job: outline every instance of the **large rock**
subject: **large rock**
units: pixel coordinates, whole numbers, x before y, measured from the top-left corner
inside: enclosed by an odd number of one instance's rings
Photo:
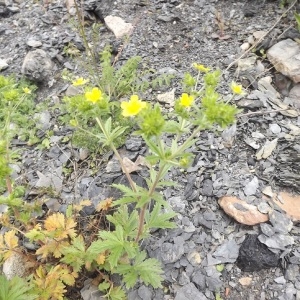
[[[239,255],[237,261],[237,266],[242,270],[247,272],[260,271],[260,270],[278,266],[279,264],[280,255],[276,254],[269,250],[267,246],[258,240],[258,235],[247,235],[247,236],[241,246],[239,251]]]
[[[126,23],[122,18],[115,16],[108,16],[104,18],[106,26],[113,32],[117,39],[118,38],[122,38],[123,36],[130,35],[130,34],[133,29],[133,25],[130,23]]]
[[[268,221],[269,218],[267,214],[264,214],[258,211],[257,207],[253,205],[248,204],[245,202],[241,200],[236,197],[230,196],[223,196],[225,197],[220,198],[218,202],[225,212],[232,217],[237,221],[243,224],[250,225],[254,225]]]
[[[286,192],[280,192],[277,198],[273,198],[273,200],[280,208],[286,212],[293,222],[298,223],[300,222],[300,195],[293,195]]]
[[[296,83],[300,82],[300,45],[296,42],[291,39],[287,39],[279,42],[270,48],[267,52],[267,56],[270,62],[274,65],[275,69],[291,79]]]
[[[26,262],[23,255],[16,253],[15,253],[9,257],[3,264],[3,268],[2,270],[7,279],[9,279],[9,280],[16,276],[21,277],[25,276],[27,271],[28,271],[26,268]]]
[[[51,59],[46,52],[40,49],[39,49],[32,51],[28,52],[24,59],[22,67],[21,72],[30,79],[37,82],[43,82],[49,80],[51,75],[52,75],[53,65]]]

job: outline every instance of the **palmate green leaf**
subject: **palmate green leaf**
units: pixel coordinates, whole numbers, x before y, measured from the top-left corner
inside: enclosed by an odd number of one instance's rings
[[[85,264],[86,251],[85,250],[85,244],[82,236],[78,236],[72,240],[72,244],[62,248],[61,251],[63,255],[63,257],[59,260],[62,262],[72,266],[76,272],[80,271],[81,267]]]
[[[157,203],[154,207],[152,211],[150,213],[149,211],[146,213],[145,220],[148,228],[176,228],[176,224],[169,220],[176,216],[176,213],[172,211],[166,212],[162,212],[161,205]]]
[[[124,233],[127,236],[131,237],[135,237],[136,235],[138,224],[138,219],[139,219],[137,210],[133,210],[129,216],[127,205],[123,205],[118,208],[118,210],[112,215],[108,215],[106,216],[107,220],[117,226],[119,225],[123,227]]]
[[[122,192],[123,192],[125,196],[132,197],[134,197],[136,194],[131,188],[126,186],[122,184],[113,184],[112,187],[114,187],[118,189]]]
[[[120,190],[124,193],[124,195],[121,199],[114,201],[114,205],[126,204],[132,202],[132,203],[136,202],[138,208],[141,207],[145,204],[150,202],[151,200],[148,189],[146,189],[137,185],[136,186],[136,191],[133,191],[132,189],[121,184],[113,184],[112,186]],[[133,199],[132,200],[132,201],[129,200]]]
[[[140,280],[147,285],[149,284],[156,288],[162,287],[161,283],[162,279],[161,275],[163,272],[160,264],[158,260],[151,258],[146,260],[146,255],[145,251],[141,251],[136,257],[135,261],[131,264],[118,265],[116,271],[123,276],[123,279],[127,288],[131,288],[136,284],[138,280]]]
[[[98,240],[92,243],[90,247],[88,248],[88,252],[89,252],[93,255],[104,252],[108,250],[110,251],[110,253],[108,257],[108,260],[112,268],[116,266],[118,264],[118,260],[120,259],[123,254],[125,250],[125,243],[128,242],[124,240],[124,232],[122,226],[117,225],[119,226],[116,226],[116,230],[111,232],[107,231],[101,231],[99,235],[100,236],[100,240]]]
[[[160,187],[173,187],[178,186],[178,183],[176,182],[163,180],[159,182],[158,181],[157,188]]]
[[[114,200],[113,205],[112,203],[113,208],[115,206],[120,206],[125,205],[130,203],[134,203],[138,201],[137,197],[133,197],[133,196],[131,197],[122,197],[117,200]]]
[[[127,297],[124,291],[121,287],[113,287],[110,291],[108,295],[107,296],[109,300],[126,300],[127,298]]]
[[[31,293],[32,288],[29,283],[25,280],[21,278],[17,277],[12,278],[9,282],[4,275],[0,275],[0,300],[32,300],[37,299],[38,296]]]

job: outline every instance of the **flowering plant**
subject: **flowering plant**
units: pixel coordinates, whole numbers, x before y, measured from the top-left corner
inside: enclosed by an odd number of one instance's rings
[[[218,126],[223,128],[235,122],[235,116],[238,111],[236,107],[224,101],[221,96],[216,90],[221,74],[220,70],[212,71],[203,65],[193,64],[194,68],[198,71],[197,77],[187,72],[184,77],[183,86],[184,90],[175,102],[172,113],[167,118],[163,108],[159,104],[152,105],[149,101],[141,100],[136,93],[120,103],[110,101],[110,97],[97,87],[90,87],[83,90],[83,95],[69,98],[68,102],[74,111],[77,111],[76,129],[88,132],[80,127],[81,118],[87,114],[94,117],[100,129],[100,133],[94,135],[102,144],[111,148],[116,156],[129,183],[129,187],[119,184],[113,185],[123,193],[121,199],[114,199],[111,205],[116,208],[116,212],[111,216],[107,216],[108,220],[115,225],[115,230],[107,232],[102,231],[98,234],[100,238],[92,243],[88,250],[92,254],[107,252],[106,270],[122,275],[127,288],[133,287],[138,279],[155,287],[161,287],[161,275],[162,271],[157,261],[153,259],[147,259],[145,252],[139,249],[140,241],[150,235],[151,228],[172,228],[176,225],[170,220],[176,216],[162,195],[156,190],[175,183],[163,181],[171,167],[186,168],[192,164],[193,155],[189,149],[193,146],[200,131]],[[121,118],[129,120],[131,124],[130,128],[138,129],[133,133],[142,137],[148,148],[148,154],[146,158],[149,168],[149,178],[145,178],[147,183],[147,188],[138,186],[132,178],[117,149],[115,141],[128,130],[128,126],[119,126],[114,123],[112,109],[118,107]],[[242,94],[242,88],[235,83],[230,86],[234,94]],[[128,207],[129,203],[134,209],[130,212]],[[80,82],[84,82],[83,78]]]

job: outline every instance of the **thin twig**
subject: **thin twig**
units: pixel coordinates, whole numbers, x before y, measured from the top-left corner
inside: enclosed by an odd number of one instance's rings
[[[283,13],[282,14],[276,21],[270,29],[259,39],[246,51],[234,61],[228,65],[228,67],[224,70],[227,71],[235,64],[247,54],[253,49],[269,34],[281,20],[294,6],[297,2],[299,0],[295,0],[287,10]]]
[[[255,115],[260,115],[272,113],[275,113],[283,111],[291,110],[291,108],[287,108],[283,109],[279,109],[275,110],[263,111],[252,112],[243,114],[236,116],[239,118],[246,116]]]

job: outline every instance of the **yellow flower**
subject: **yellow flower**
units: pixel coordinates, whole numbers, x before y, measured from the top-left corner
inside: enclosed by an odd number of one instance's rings
[[[86,92],[85,95],[86,100],[91,102],[95,104],[96,103],[97,103],[101,100],[102,96],[102,93],[100,89],[95,87],[96,88],[94,88],[90,91]]]
[[[244,92],[242,86],[243,85],[238,85],[237,83],[233,81],[231,84],[231,89],[234,94],[240,95],[244,94]]]
[[[121,105],[122,111],[123,109],[122,114],[124,117],[128,117],[137,115],[140,111],[146,107],[146,102],[139,100],[138,96],[136,95],[132,95],[129,102],[122,102]]]
[[[192,66],[197,70],[201,72],[208,73],[206,72],[210,71],[210,68],[208,68],[201,64],[193,63],[193,64]]]
[[[31,90],[27,87],[25,87],[24,89],[23,87],[23,92],[27,94],[31,94]]]
[[[182,106],[186,107],[190,107],[193,104],[194,100],[194,96],[190,95],[186,94],[188,93],[183,93],[180,99],[178,100],[180,100],[179,104]]]
[[[70,125],[74,127],[77,127],[78,125],[78,124],[77,120],[73,119],[70,120]]]
[[[89,80],[87,79],[85,79],[81,77],[77,78],[76,80],[72,81],[72,85],[74,86],[78,86],[83,85],[89,82]]]

